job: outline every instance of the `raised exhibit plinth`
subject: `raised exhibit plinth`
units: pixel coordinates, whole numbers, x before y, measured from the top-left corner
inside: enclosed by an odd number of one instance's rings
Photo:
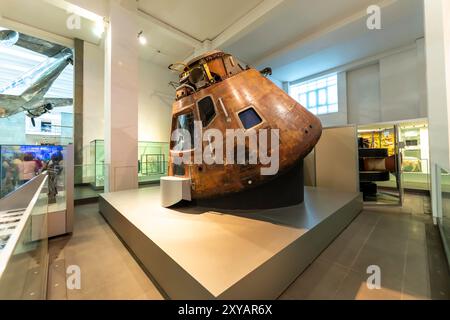
[[[358,214],[362,209],[362,196],[358,193],[337,192],[330,190],[305,187],[304,204],[288,208],[239,212],[223,211],[219,212],[197,207],[181,208],[163,208],[160,204],[160,187],[153,187],[143,189],[104,194],[100,195],[100,211],[108,222],[144,266],[167,296],[173,299],[276,299],[298,276]]]

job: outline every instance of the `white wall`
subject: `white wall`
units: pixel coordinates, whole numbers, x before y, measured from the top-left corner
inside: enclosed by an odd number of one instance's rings
[[[139,119],[139,141],[169,142],[170,136],[172,104],[175,96],[175,91],[172,87],[168,85],[169,81],[178,81],[178,76],[166,68],[160,66],[144,60],[140,60]]]
[[[450,40],[450,4],[448,0],[437,0],[433,1],[425,1],[425,32],[427,72],[428,101],[429,115],[430,154],[432,163],[441,165],[450,170],[450,140],[449,136],[450,114]]]
[[[166,68],[154,64],[148,61],[140,60],[139,73],[139,141],[145,141],[168,142],[170,137],[171,109],[175,94],[173,88],[168,86],[169,81],[176,81],[178,77]],[[103,93],[104,89],[104,56],[103,49],[97,46],[85,42],[84,73],[84,111],[83,116],[84,126],[83,139],[85,164],[89,163],[89,145],[92,140],[104,140],[104,97]]]
[[[380,101],[379,67],[378,64],[360,68],[347,73],[347,94],[348,116],[348,123],[353,124],[363,124],[381,122]]]
[[[357,130],[356,126],[346,126],[334,128],[324,128],[321,138],[315,147],[314,151],[315,157],[315,178],[316,186],[319,187],[348,192],[359,192],[358,148],[357,141]],[[333,165],[330,165],[330,159],[332,159]]]
[[[427,79],[426,72],[427,74],[425,47],[425,39],[424,38],[416,40],[417,62],[417,72],[418,82],[419,90],[418,88],[419,98],[420,118],[424,118],[428,116],[427,88]]]
[[[408,119],[415,119],[421,117],[421,100],[419,86],[419,78],[417,50],[413,49],[386,57],[380,60],[380,93],[381,121],[392,121]]]
[[[374,65],[360,67],[347,72],[347,94],[348,124],[362,124],[413,119],[427,117],[426,68],[425,63],[424,40],[420,38],[415,45],[395,53],[384,56],[376,61]]]
[[[85,42],[84,47],[84,72],[83,109],[83,146],[86,148],[92,140],[100,139],[104,140],[104,80],[104,53],[102,48]]]
[[[450,4],[448,0],[424,1],[425,23],[425,37],[426,59],[428,112],[429,122],[429,134],[431,169],[431,192],[433,216],[435,220],[442,217],[442,208],[440,180],[440,172],[437,172],[437,166],[450,170],[450,140],[449,136],[450,118],[450,21]]]
[[[363,124],[422,118],[427,117],[427,89],[424,38],[417,40],[415,44],[400,48],[358,61],[315,75],[308,76],[304,81],[336,72],[338,73],[339,112],[320,116],[319,117],[324,127],[339,126],[349,124]]]

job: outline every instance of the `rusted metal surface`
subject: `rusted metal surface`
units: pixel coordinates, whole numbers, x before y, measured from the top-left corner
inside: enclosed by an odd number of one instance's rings
[[[177,116],[192,112],[195,120],[201,121],[197,102],[206,96],[210,96],[214,102],[216,115],[203,131],[212,128],[220,130],[225,140],[227,129],[244,129],[238,113],[252,106],[262,119],[261,123],[246,131],[264,129],[279,129],[279,170],[277,174],[283,174],[311,152],[321,136],[322,128],[320,120],[308,111],[272,82],[263,76],[255,69],[245,69],[229,55],[221,55],[214,51],[215,58],[207,62],[215,72],[220,72],[214,81],[202,88],[185,92],[183,97],[173,103],[172,131],[176,128]],[[184,177],[190,177],[192,181],[192,199],[208,199],[242,191],[268,182],[276,176],[270,175],[261,175],[261,168],[268,165],[254,164],[194,164],[193,150],[186,150],[192,160],[192,164],[184,164]],[[180,151],[171,151],[171,156],[169,162],[169,175],[180,175],[174,170],[173,155],[181,155]],[[202,59],[194,59],[194,67],[202,63]],[[250,141],[246,139],[245,146],[248,151]],[[209,142],[203,142],[203,150],[208,147]],[[224,141],[224,154],[227,147]],[[186,68],[185,72],[189,72],[190,68]],[[174,143],[170,146],[173,150]]]

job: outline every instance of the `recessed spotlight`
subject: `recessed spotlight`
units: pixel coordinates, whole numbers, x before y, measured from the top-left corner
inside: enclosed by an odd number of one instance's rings
[[[143,35],[143,31],[140,31],[138,34],[138,39],[141,45],[146,45],[147,43],[147,38]]]
[[[105,24],[103,20],[103,19],[101,20],[97,20],[93,29],[94,34],[98,37],[101,38],[105,30]]]
[[[141,36],[139,40],[142,45],[146,45],[147,44],[147,40],[145,36]]]

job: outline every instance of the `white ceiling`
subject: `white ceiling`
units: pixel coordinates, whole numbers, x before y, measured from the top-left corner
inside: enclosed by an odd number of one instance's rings
[[[392,49],[413,43],[424,35],[423,26],[422,0],[398,0],[386,1],[381,13],[382,30],[371,31],[366,26],[366,9],[369,4],[373,4],[374,0],[342,0],[338,1],[320,0],[287,0],[271,12],[269,17],[255,29],[223,49],[235,55],[244,61],[259,67],[271,66],[274,72],[273,76],[277,79],[283,81],[292,81],[334,68]]]
[[[365,25],[365,12],[368,5],[377,4],[377,0],[198,0],[139,0],[133,3],[137,5],[136,18],[149,43],[140,49],[140,57],[163,66],[185,59],[194,53],[196,45],[205,39],[214,40],[213,44],[221,43],[221,39],[226,38],[221,49],[236,55],[242,61],[259,67],[270,66],[274,69],[274,78],[284,81],[290,81],[323,71],[394,48],[413,43],[415,39],[423,37],[422,0],[379,0],[383,4],[382,19],[383,31],[369,31]],[[93,23],[83,18],[82,30],[68,30],[65,25],[68,13],[59,7],[49,4],[50,0],[0,0],[0,13],[8,19],[31,25],[40,29],[71,39],[77,37],[96,44],[101,41],[92,33]],[[81,2],[73,0],[66,0],[66,2]],[[269,8],[265,12],[262,7]]]
[[[177,61],[182,61],[193,53],[195,47],[178,40],[168,31],[162,27],[151,23],[147,20],[145,18],[139,17],[139,25],[143,33],[147,40],[147,45],[144,46],[140,46],[140,58],[147,60],[162,66],[167,67],[168,65]]]
[[[44,0],[0,0],[0,14],[1,18],[6,20],[2,24],[18,22],[27,26],[31,26],[41,31],[47,32],[70,40],[77,38],[96,44],[99,44],[101,40],[93,31],[95,24],[94,22],[81,17],[81,29],[71,29],[67,27],[67,21],[71,14],[59,7],[55,6]],[[49,41],[54,39],[45,39]]]
[[[236,21],[262,2],[264,0],[162,0],[138,0],[138,8],[142,11],[189,35],[194,38],[201,41],[214,39]]]
[[[368,6],[377,1],[371,0],[293,0],[286,0],[270,12],[267,17],[263,17],[257,25],[258,26],[234,43],[226,48],[227,50],[238,53],[241,59],[253,63],[260,59],[273,51],[288,45],[294,41],[301,39],[324,27],[332,24],[358,11],[365,10]]]

